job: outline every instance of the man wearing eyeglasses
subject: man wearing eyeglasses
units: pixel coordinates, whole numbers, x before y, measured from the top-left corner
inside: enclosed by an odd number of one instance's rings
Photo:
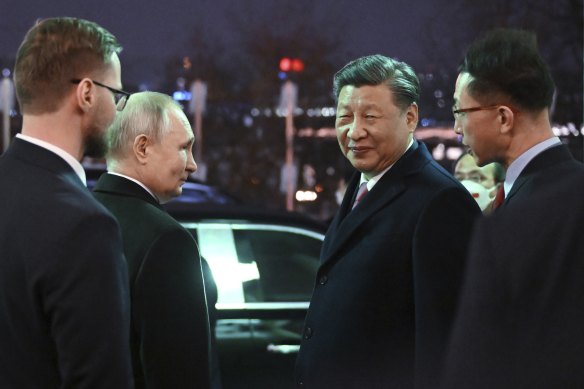
[[[456,83],[453,112],[455,120],[455,131],[463,137],[463,144],[468,146],[478,165],[483,166],[492,162],[499,162],[507,169],[504,183],[505,197],[504,207],[511,203],[520,202],[531,195],[535,181],[554,176],[553,168],[566,164],[578,165],[569,151],[553,133],[549,117],[555,87],[548,68],[537,51],[534,37],[520,31],[512,32],[502,30],[493,34],[497,49],[491,51],[498,56],[498,62],[487,60],[487,43],[477,44],[469,50],[462,65]]]
[[[14,75],[16,91],[23,117],[22,131],[0,158],[0,388],[133,388],[129,340],[129,295],[127,283],[127,267],[123,256],[119,226],[111,214],[93,198],[85,186],[85,175],[80,161],[84,155],[101,156],[104,149],[104,133],[123,103],[114,97],[121,85],[121,73],[118,55],[122,48],[113,35],[95,23],[73,18],[55,18],[38,21],[28,32],[17,53]]]
[[[493,161],[501,162],[507,169],[505,184],[506,199],[502,208],[477,223],[471,243],[461,301],[452,334],[442,388],[584,388],[584,371],[581,364],[584,359],[584,241],[582,234],[584,227],[584,168],[551,132],[550,109],[554,87],[550,73],[538,51],[534,35],[524,31],[503,29],[493,31],[474,43],[467,52],[456,85],[454,114],[456,132],[461,133],[480,166]]]
[[[469,152],[464,152],[456,161],[454,165],[454,175],[471,193],[485,214],[491,213],[497,200],[496,194],[502,186],[505,176],[505,172],[502,166],[498,163],[491,163],[481,167],[477,166],[473,157]]]

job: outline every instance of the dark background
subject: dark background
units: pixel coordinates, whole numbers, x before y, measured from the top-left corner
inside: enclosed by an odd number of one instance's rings
[[[0,67],[11,69],[16,51],[24,35],[37,18],[56,16],[76,16],[96,21],[116,35],[124,47],[121,57],[124,88],[129,91],[154,90],[170,94],[180,88],[181,80],[187,90],[195,79],[202,79],[208,86],[207,107],[203,120],[202,154],[194,158],[207,166],[207,182],[235,194],[248,203],[284,207],[284,194],[280,192],[280,170],[284,160],[284,119],[276,114],[282,80],[278,66],[281,57],[301,58],[305,66],[303,72],[284,75],[298,84],[298,105],[302,110],[294,119],[296,134],[294,144],[295,158],[299,171],[298,188],[318,191],[318,200],[311,203],[295,203],[295,208],[325,220],[335,208],[334,193],[340,179],[350,173],[351,168],[341,155],[334,137],[331,86],[333,73],[354,57],[378,53],[397,58],[412,65],[421,79],[423,93],[420,105],[420,126],[415,135],[426,142],[439,162],[448,168],[461,150],[452,131],[451,105],[457,66],[467,46],[481,33],[493,27],[519,27],[536,31],[541,50],[551,69],[557,85],[557,96],[552,118],[557,132],[578,158],[582,160],[583,9],[581,0],[494,0],[487,2],[464,0],[435,1],[409,0],[381,1],[316,0],[312,1],[217,0],[146,2],[137,0],[113,1],[27,1],[3,0],[0,4]],[[12,121],[14,131],[19,130],[19,116],[15,111]],[[315,173],[304,179],[301,173],[312,169]]]

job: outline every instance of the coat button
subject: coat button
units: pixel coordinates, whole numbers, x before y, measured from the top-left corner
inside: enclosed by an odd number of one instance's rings
[[[312,331],[311,327],[307,327],[305,330],[304,337],[306,339],[310,339],[312,336],[313,331]]]
[[[327,275],[322,275],[319,279],[320,286],[321,285],[325,285],[327,283],[328,279]]]

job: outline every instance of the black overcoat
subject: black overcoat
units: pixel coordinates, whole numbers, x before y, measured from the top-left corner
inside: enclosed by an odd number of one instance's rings
[[[463,271],[465,254],[473,223],[480,214],[480,209],[465,188],[433,160],[424,145],[416,142],[379,181],[354,209],[350,209],[359,181],[360,174],[353,175],[341,206],[326,235],[321,254],[321,263],[307,317],[296,369],[296,381],[299,386],[311,388],[412,388],[416,379],[420,386],[432,387],[436,383],[455,310]]]
[[[208,388],[210,384],[210,332],[200,257],[195,240],[176,220],[172,218],[150,194],[138,184],[120,176],[103,174],[94,188],[94,196],[114,214],[121,227],[125,254],[128,264],[131,298],[131,344],[136,388]]]

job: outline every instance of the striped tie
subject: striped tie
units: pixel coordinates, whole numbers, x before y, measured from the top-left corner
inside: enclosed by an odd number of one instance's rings
[[[352,209],[354,209],[357,205],[363,198],[368,192],[367,186],[367,182],[363,182],[360,186],[357,193],[355,200],[353,204]]]

